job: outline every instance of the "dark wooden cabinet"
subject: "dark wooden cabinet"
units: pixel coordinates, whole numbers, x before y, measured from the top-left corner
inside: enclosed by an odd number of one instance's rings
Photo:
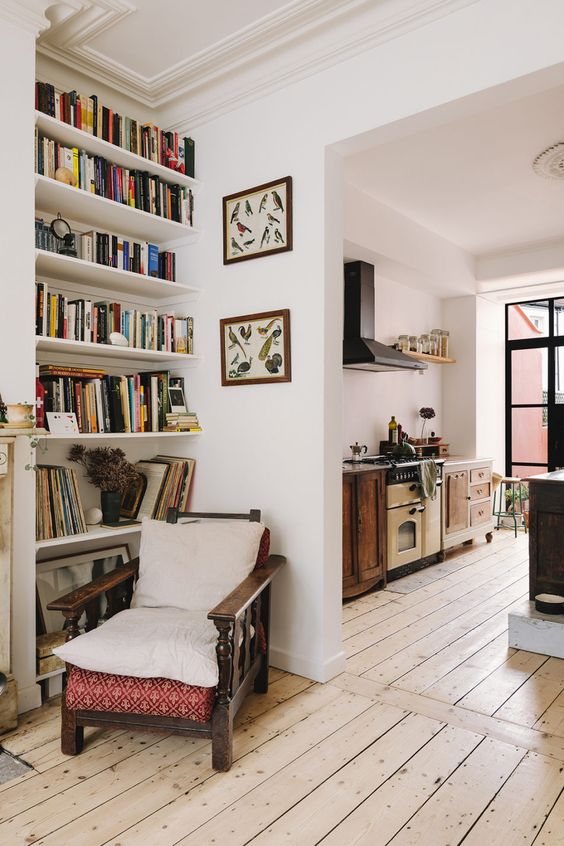
[[[347,598],[363,593],[379,582],[385,583],[385,563],[384,559],[386,539],[385,534],[385,470],[365,470],[343,474],[343,596]]]
[[[529,556],[530,578],[530,600],[540,593],[548,593],[564,595],[564,471],[557,471],[529,479]]]

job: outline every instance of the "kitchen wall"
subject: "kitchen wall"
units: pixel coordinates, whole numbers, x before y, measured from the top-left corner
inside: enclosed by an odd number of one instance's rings
[[[393,413],[409,434],[419,436],[421,425],[417,410],[423,406],[432,406],[438,415],[428,426],[428,434],[432,429],[439,434],[447,435],[442,414],[442,394],[441,381],[443,365],[430,365],[423,375],[413,372],[372,373],[345,369],[343,373],[343,456],[350,456],[349,445],[357,441],[368,446],[369,453],[378,453],[379,441],[387,439],[387,425]],[[375,284],[376,339],[388,344],[394,342],[399,334],[421,334],[435,328],[441,328],[441,301],[436,297],[379,276],[376,267]]]

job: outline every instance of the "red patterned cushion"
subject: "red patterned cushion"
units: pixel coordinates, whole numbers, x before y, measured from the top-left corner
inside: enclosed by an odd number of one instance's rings
[[[209,688],[188,685],[179,681],[162,678],[138,678],[84,670],[75,666],[69,674],[66,691],[66,705],[71,710],[86,710],[119,712],[183,718],[206,723],[211,719],[215,698],[215,687]]]
[[[270,529],[265,528],[262,535],[256,562],[255,569],[262,567],[264,567],[268,560],[270,548]]]

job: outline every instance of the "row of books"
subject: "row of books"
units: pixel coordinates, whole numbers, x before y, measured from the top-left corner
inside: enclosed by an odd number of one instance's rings
[[[176,254],[171,251],[159,251],[157,245],[145,241],[137,242],[109,233],[92,230],[84,233],[73,231],[77,258],[102,265],[170,281],[176,281]],[[51,231],[50,225],[41,218],[35,218],[35,247],[39,249],[57,253],[59,249],[59,243]]]
[[[182,511],[186,511],[188,507],[188,500],[195,463],[193,459],[162,455],[157,455],[154,459],[141,461],[136,464],[136,469],[145,477],[146,485],[142,498],[137,502],[128,503],[129,507],[127,511],[140,520],[144,517],[148,517],[158,520],[165,520],[169,507],[175,507]]]
[[[192,190],[182,186],[161,181],[158,176],[152,175],[145,171],[128,169],[115,164],[100,156],[91,156],[84,150],[80,150],[76,147],[68,148],[53,140],[39,134],[36,127],[35,134],[35,173],[54,179],[57,168],[65,168],[73,174],[78,188],[128,206],[189,226],[193,226],[194,200]]]
[[[35,106],[37,110],[90,134],[129,151],[192,177],[195,175],[195,146],[192,138],[179,136],[176,132],[161,130],[157,125],[150,123],[142,124],[138,121],[118,113],[100,103],[96,95],[84,96],[74,90],[69,92],[58,92],[52,84],[37,80],[35,91]]]
[[[83,533],[87,531],[85,519],[78,488],[76,474],[73,468],[58,466],[41,465],[36,468],[36,539],[41,540],[63,537]]]
[[[167,424],[166,415],[170,412],[169,397],[170,375],[168,371],[146,372],[120,376],[110,375],[104,371],[92,368],[79,368],[54,365],[41,365],[40,370],[40,379],[45,391],[44,406],[45,412],[75,413],[80,433],[131,433],[164,431]],[[179,383],[177,378],[173,385]]]
[[[84,299],[72,299],[60,293],[50,293],[46,282],[36,282],[36,335],[40,336],[92,343],[111,344],[111,333],[120,333],[127,339],[129,348],[185,354],[193,354],[193,317],[171,313],[158,314],[157,309],[143,310],[128,308],[117,302],[95,301]]]

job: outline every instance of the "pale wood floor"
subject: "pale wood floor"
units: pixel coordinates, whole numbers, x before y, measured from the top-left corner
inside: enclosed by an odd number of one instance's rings
[[[343,626],[349,670],[325,687],[273,669],[269,695],[250,697],[239,716],[235,740],[235,764],[228,774],[214,774],[210,767],[209,743],[152,735],[90,731],[84,754],[71,760],[59,752],[57,702],[24,716],[18,731],[2,739],[3,747],[31,763],[35,771],[0,787],[0,843],[68,846],[207,844],[291,844],[429,846],[564,845],[564,661],[506,648],[507,611],[523,603],[527,590],[527,539],[507,534],[450,555],[445,563],[390,585],[390,590],[371,594],[345,605]]]

